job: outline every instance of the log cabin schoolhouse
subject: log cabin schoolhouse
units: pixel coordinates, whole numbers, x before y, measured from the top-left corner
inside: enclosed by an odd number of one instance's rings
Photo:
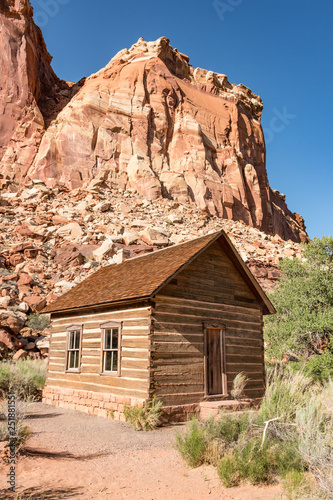
[[[51,333],[48,372],[43,397],[45,403],[79,410],[89,413],[124,420],[123,410],[125,404],[142,404],[154,396],[163,401],[164,412],[173,420],[197,410],[201,401],[229,400],[233,380],[238,373],[245,372],[249,379],[245,391],[246,398],[252,399],[263,397],[265,385],[263,328],[263,315],[275,313],[273,306],[223,230],[215,233],[102,268],[49,305],[43,312],[51,314]]]

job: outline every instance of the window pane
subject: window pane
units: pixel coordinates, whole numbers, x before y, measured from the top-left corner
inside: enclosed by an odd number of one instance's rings
[[[112,369],[113,371],[117,371],[118,369],[118,353],[119,352],[115,351],[113,353],[113,360]]]
[[[69,335],[69,347],[67,348],[72,349],[74,348],[74,333],[76,332],[70,332]]]
[[[111,347],[111,330],[105,330],[104,333],[104,349],[110,349]]]
[[[75,353],[76,355],[75,351],[71,351],[70,353],[69,351],[69,359],[68,368],[73,369],[71,368],[76,368],[75,363]]]
[[[112,352],[108,351],[104,353],[104,371],[111,371],[112,363]]]
[[[118,349],[118,329],[113,329],[112,332],[112,349]]]
[[[75,337],[75,349],[78,349],[79,351],[80,345],[80,331],[76,331],[75,333],[74,331]]]

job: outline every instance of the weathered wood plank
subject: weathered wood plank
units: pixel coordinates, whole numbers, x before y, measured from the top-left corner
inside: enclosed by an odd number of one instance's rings
[[[185,354],[194,353],[203,353],[203,342],[198,343],[180,342],[156,342],[154,341],[152,345],[152,351],[155,355],[155,353],[180,353],[178,354],[187,353]]]
[[[226,335],[226,341],[227,345],[231,347],[244,346],[242,347],[248,346],[263,347],[264,343],[263,340],[262,335],[254,336],[254,338],[249,338],[241,336],[237,337],[229,336]]]
[[[223,303],[219,304],[215,302],[210,302],[205,299],[207,298],[202,296],[200,300],[192,299],[186,299],[172,296],[164,295],[164,289],[151,300],[156,303],[179,304],[189,305],[194,307],[200,307],[203,303],[206,308],[210,308],[215,309],[233,311],[237,310],[237,311],[246,313],[247,312],[251,314],[253,310],[253,306],[246,306],[246,304],[236,306],[236,305],[225,304]],[[260,311],[257,312],[260,314]]]
[[[253,331],[262,332],[262,325],[258,322],[247,321],[238,319],[235,314],[235,319],[230,319],[226,320],[222,317],[217,317],[216,315],[198,316],[193,316],[185,314],[181,315],[168,313],[160,313],[155,315],[152,325],[153,329],[159,328],[159,325],[166,324],[175,326],[176,325],[178,329],[178,332],[180,332],[179,328],[186,326],[193,326],[202,327],[202,323],[208,319],[214,319],[225,323],[227,328],[232,327],[233,329],[244,328],[249,329]]]
[[[144,369],[148,370],[149,366],[149,362],[148,359],[134,359],[123,357],[122,358],[121,363],[121,367],[125,369],[126,368],[137,368]]]
[[[146,381],[147,381],[148,377],[148,369],[144,370],[138,369],[129,369],[122,366],[121,369],[121,377],[131,378],[142,379]]]
[[[51,386],[69,388],[73,389],[90,391],[97,392],[101,393],[101,392],[113,394],[123,396],[131,396],[141,398],[145,398],[149,395],[147,389],[140,390],[132,387],[128,388],[124,387],[119,387],[104,385],[82,382],[78,380],[74,381],[65,379],[59,379],[50,377],[48,381],[48,385]]]
[[[247,363],[238,364],[240,363],[234,364],[228,364],[227,362],[227,366],[226,370],[228,375],[231,374],[235,374],[235,375],[241,372],[249,373],[263,373],[263,368],[261,363],[245,364]]]
[[[168,383],[164,384],[159,384],[156,381],[152,387],[153,390],[161,396],[165,395],[178,394],[186,394],[203,391],[203,381],[200,383],[193,383],[189,382],[186,384],[179,384],[181,383],[173,384]]]
[[[262,362],[262,355],[258,354],[259,355],[255,355],[251,353],[253,355],[247,356],[249,355],[236,355],[232,354],[232,355],[227,354],[227,365],[230,364],[237,364],[241,365],[250,363],[259,364]]]
[[[182,315],[184,314],[196,317],[199,316],[211,317],[222,316],[226,319],[233,319],[235,316],[246,321],[252,321],[261,323],[261,314],[259,310],[253,309],[248,311],[240,310],[227,310],[222,307],[205,307],[205,303],[201,303],[201,305],[196,305],[157,303],[152,314],[155,316],[161,313],[168,313],[166,314],[174,313]]]
[[[193,372],[188,374],[176,374],[174,375],[170,374],[162,375],[154,372],[154,384],[153,382],[154,387],[162,386],[180,385],[178,384],[191,386],[193,384],[200,384],[200,389],[203,389],[204,377],[203,371],[197,373]]]
[[[158,390],[153,390],[151,395],[155,395],[163,401],[163,406],[181,405],[194,403],[198,403],[202,400],[204,396],[204,392],[187,393],[179,394],[169,394],[160,395]]]
[[[149,342],[148,338],[140,338],[130,339],[126,337],[123,336],[122,339],[122,346],[123,348],[127,347],[138,348],[148,348],[149,344]]]
[[[148,360],[149,358],[149,354],[148,350],[142,350],[142,351],[130,348],[123,347],[122,350],[122,357],[134,358],[138,358]]]
[[[99,324],[113,319],[117,321],[138,319],[142,319],[147,318],[150,314],[150,305],[142,308],[137,308],[121,309],[100,313],[91,313],[66,316],[59,318],[52,318],[52,322],[55,327],[61,327],[72,324],[84,324],[82,323],[91,324],[97,324],[99,327]]]
[[[120,377],[110,375],[106,375],[83,373],[67,373],[52,371],[52,378],[59,381],[64,380],[74,382],[95,384],[98,385],[102,385],[107,388],[113,387],[124,388],[129,388],[138,389],[142,390],[148,388],[148,379],[146,378],[145,380],[141,379]]]
[[[256,355],[261,356],[263,353],[263,347],[261,346],[231,346],[227,344],[226,345],[226,352],[227,356],[236,355],[247,357],[247,356]]]
[[[166,333],[154,333],[152,336],[152,341],[155,342],[181,342],[198,343],[202,342],[203,344],[203,331],[202,333],[190,334],[182,334],[178,332],[170,332]]]

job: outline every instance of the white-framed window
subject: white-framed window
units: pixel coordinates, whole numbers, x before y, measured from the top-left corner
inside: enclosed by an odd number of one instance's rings
[[[101,325],[102,333],[102,348],[101,371],[103,374],[107,374],[120,376],[120,353],[121,331],[121,323],[115,323],[109,322]]]
[[[66,368],[67,371],[80,371],[81,355],[81,351],[82,329],[82,325],[72,325],[67,328],[67,345]]]

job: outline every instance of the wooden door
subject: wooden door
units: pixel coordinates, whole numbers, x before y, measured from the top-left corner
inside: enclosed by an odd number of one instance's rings
[[[205,329],[206,361],[205,374],[206,372],[206,379],[205,383],[206,387],[206,395],[210,396],[215,395],[224,395],[226,392],[226,380],[224,346],[224,327],[215,327],[207,325]]]

